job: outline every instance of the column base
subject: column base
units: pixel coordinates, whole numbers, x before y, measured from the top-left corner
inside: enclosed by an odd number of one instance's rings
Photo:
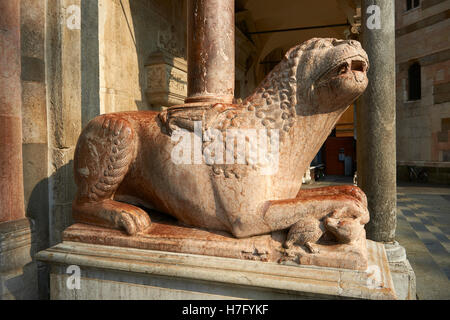
[[[416,279],[415,274],[407,258],[405,248],[400,245],[396,240],[394,243],[389,243],[385,244],[385,247],[393,282],[398,299],[405,300],[416,300]]]
[[[234,99],[233,95],[200,95],[198,96],[191,96],[185,99],[185,104],[192,103],[210,103],[212,104],[217,103],[232,104]]]
[[[23,300],[38,299],[37,265],[32,258],[34,254],[33,235],[29,219],[21,219],[8,222],[0,223],[0,300]]]
[[[285,265],[272,262],[253,261],[191,254],[129,248],[66,241],[37,254],[37,259],[47,263],[51,266],[50,285],[51,299],[75,299],[79,300],[98,299],[285,299],[396,299],[384,246],[372,241],[367,241],[369,256],[369,267],[366,271],[311,266]],[[72,265],[78,266],[80,271],[79,289],[73,286],[75,273],[67,267]]]

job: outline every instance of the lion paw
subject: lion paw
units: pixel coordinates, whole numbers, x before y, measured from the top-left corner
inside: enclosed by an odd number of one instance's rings
[[[128,204],[108,199],[98,202],[91,202],[79,204],[75,204],[73,207],[73,212],[75,220],[81,223],[94,224],[106,227],[125,230],[127,234],[134,235],[147,229],[151,224],[151,219],[145,211],[135,206]]]

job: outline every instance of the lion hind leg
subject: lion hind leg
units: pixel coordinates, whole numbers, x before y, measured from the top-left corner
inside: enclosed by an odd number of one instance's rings
[[[83,131],[78,141],[75,153],[74,168],[75,180],[78,187],[77,194],[72,206],[74,219],[78,222],[91,224],[119,229],[125,229],[128,234],[134,234],[143,230],[150,225],[150,217],[141,209],[132,205],[112,200],[116,191],[126,175],[135,156],[136,136],[131,124],[125,119],[115,114],[100,116],[92,120]]]

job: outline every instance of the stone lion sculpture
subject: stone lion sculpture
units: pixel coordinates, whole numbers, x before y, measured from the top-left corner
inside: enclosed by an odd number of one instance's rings
[[[366,197],[360,189],[354,186],[340,186],[301,190],[303,174],[342,114],[352,102],[362,94],[368,83],[367,75],[368,57],[358,41],[314,38],[290,49],[282,60],[253,93],[239,104],[188,104],[172,107],[162,112],[150,111],[124,112],[100,115],[88,123],[80,135],[75,152],[74,169],[78,189],[73,205],[73,218],[78,222],[113,228],[123,229],[131,235],[144,231],[151,223],[150,217],[142,208],[147,208],[171,215],[183,224],[208,229],[226,231],[239,238],[269,233],[277,230],[290,229],[284,246],[304,245],[313,252],[315,243],[325,234],[340,243],[349,243],[358,238],[369,220]],[[249,157],[233,150],[232,157],[244,156],[244,163],[197,163],[188,163],[173,161],[174,150],[180,142],[173,139],[174,132],[194,133],[195,125],[207,137],[210,127],[225,135],[232,129],[265,130],[278,138],[277,168],[270,174],[263,173],[265,166],[250,161]],[[201,138],[200,143],[203,152],[211,146],[212,140]],[[268,145],[275,148],[277,141],[269,139]]]

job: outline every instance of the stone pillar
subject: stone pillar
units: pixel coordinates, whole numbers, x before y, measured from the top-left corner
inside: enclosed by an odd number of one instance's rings
[[[65,9],[71,5],[75,5],[81,8],[82,0],[48,0],[46,23],[47,27],[46,38],[46,59],[45,57],[48,99],[47,113],[48,123],[48,155],[49,177],[48,181],[49,191],[49,244],[53,245],[61,241],[61,234],[63,230],[73,223],[71,207],[76,191],[73,174],[73,156],[78,137],[80,133],[83,119],[87,119],[91,113],[82,107],[82,87],[88,85],[89,81],[82,84],[83,78],[82,72],[86,71],[86,66],[82,64],[81,45],[81,30],[77,28],[68,28],[67,21],[73,13]],[[86,101],[95,101],[95,94],[87,93]],[[89,28],[90,24],[86,21],[81,23],[81,28],[85,27]],[[81,19],[89,19],[93,17],[83,17],[81,12]],[[86,60],[90,55],[86,52]],[[95,103],[91,107],[96,108]]]
[[[35,299],[37,295],[36,263],[32,259],[35,250],[33,240],[32,225],[29,220],[25,218],[22,158],[22,100],[21,77],[20,14],[20,0],[0,0],[0,300],[9,299]]]
[[[0,0],[0,116],[0,223],[24,218],[23,174],[22,169],[22,132],[21,99],[21,81],[20,77],[21,73],[20,30],[20,0]]]
[[[396,109],[395,86],[395,2],[391,0],[362,0],[361,10],[362,14],[361,26],[362,32],[362,45],[368,54],[370,65],[368,73],[369,85],[357,104],[357,147],[358,169],[358,185],[363,189],[367,196],[370,215],[370,221],[366,226],[368,238],[380,242],[384,242],[390,270],[398,299],[415,299],[416,295],[415,290],[416,284],[415,275],[407,259],[405,249],[395,241],[395,235],[397,216],[396,197],[396,132],[395,119]]]
[[[366,225],[368,238],[376,241],[387,242],[394,241],[396,225],[396,163],[395,90],[395,28],[394,1],[388,0],[362,0],[362,45],[368,54],[370,66],[368,73],[369,84],[358,105],[358,136],[357,140],[358,176],[358,184],[367,195],[370,214],[370,222]],[[368,19],[373,15],[377,15],[370,19],[379,19],[381,24],[377,26],[375,21]],[[374,5],[374,11],[367,12],[369,7]]]
[[[234,0],[188,0],[187,12],[188,16],[188,35],[187,44],[188,58],[188,97],[184,102],[218,102],[231,103],[234,95],[235,67],[235,27]]]

